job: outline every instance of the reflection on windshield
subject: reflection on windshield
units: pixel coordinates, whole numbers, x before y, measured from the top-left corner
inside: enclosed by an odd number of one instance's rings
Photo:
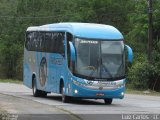
[[[124,57],[123,53],[124,49],[123,41],[105,41],[87,40],[76,38],[75,41],[75,45],[77,57],[75,67],[75,73],[84,76],[86,76],[86,79],[89,78],[112,78],[124,76]]]

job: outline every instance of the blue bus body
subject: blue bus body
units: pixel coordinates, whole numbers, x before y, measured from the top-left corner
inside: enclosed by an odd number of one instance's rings
[[[124,97],[125,87],[125,66],[124,49],[127,48],[128,50],[128,60],[132,62],[132,51],[130,47],[124,44],[124,40],[123,36],[115,27],[107,25],[87,23],[58,23],[54,24],[49,24],[41,26],[29,27],[26,32],[26,40],[24,50],[24,74],[23,81],[24,79],[24,84],[30,88],[33,88],[33,84],[35,84],[35,88],[40,92],[47,93],[53,92],[62,94],[62,91],[65,97],[74,97],[83,98],[111,100],[114,98],[118,98],[122,99]],[[56,43],[55,47],[52,48],[52,42],[46,43],[45,41],[54,39],[53,44]],[[57,41],[60,39],[62,42],[58,43]],[[113,51],[114,54],[112,54],[112,47]],[[116,55],[118,57],[113,57]],[[118,48],[115,47],[118,46]]]

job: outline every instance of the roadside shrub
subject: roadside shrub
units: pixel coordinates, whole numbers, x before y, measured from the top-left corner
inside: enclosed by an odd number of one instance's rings
[[[154,70],[153,66],[149,65],[149,63],[145,61],[143,62],[137,62],[130,68],[129,68],[128,72],[128,76],[127,78],[129,86],[134,89],[144,90],[145,89],[149,89],[150,77],[151,79],[154,74]]]
[[[158,47],[157,50],[153,50],[152,55],[152,66],[154,67],[152,67],[154,71],[154,77],[153,75],[151,79],[150,77],[149,88],[155,91],[159,91],[160,93],[160,52]]]
[[[153,61],[149,64],[147,60],[147,55],[142,53],[134,53],[134,62],[130,65],[132,66],[127,66],[127,86],[130,88],[140,90],[149,89],[155,91],[159,91],[160,93],[160,51],[156,50],[153,50],[151,56],[152,60]]]

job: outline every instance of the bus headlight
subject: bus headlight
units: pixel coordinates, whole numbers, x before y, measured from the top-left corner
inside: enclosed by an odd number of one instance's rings
[[[75,89],[74,92],[76,95],[78,92],[78,90]]]
[[[124,96],[124,92],[121,92],[121,96]]]
[[[85,83],[81,83],[75,80],[73,80],[73,83],[78,86],[86,86],[86,84]]]
[[[117,85],[117,89],[118,88],[124,87],[125,86],[125,82],[123,81],[119,81],[121,82],[117,83],[116,87]]]

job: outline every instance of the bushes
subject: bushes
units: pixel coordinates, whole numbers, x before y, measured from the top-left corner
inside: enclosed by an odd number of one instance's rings
[[[140,63],[142,62],[136,62],[129,70],[128,77],[129,82],[128,80],[128,82],[131,86],[132,88],[139,89],[147,89],[148,87],[149,80],[149,76],[151,76],[152,71],[149,67],[148,63],[146,62]]]
[[[134,89],[142,90],[149,89],[153,90],[160,91],[160,76],[159,67],[157,63],[158,63],[153,57],[153,61],[150,65],[148,62],[142,55],[140,59],[140,57],[137,57],[138,59],[139,60],[134,63],[133,64],[128,70],[127,81],[128,86]],[[142,60],[143,58],[143,62],[141,62]]]
[[[131,67],[130,66],[127,70],[128,72],[127,76],[128,76],[127,80],[128,86],[129,86],[135,89],[149,89],[153,90],[160,91],[160,23],[159,25],[160,12],[158,8],[160,1],[157,0],[153,1],[153,42],[152,61],[149,65],[148,61],[147,63],[147,59],[146,55],[148,51],[147,49],[147,45],[148,39],[147,40],[148,30],[148,20],[146,8],[147,6],[147,1],[145,0],[137,0],[135,5],[134,6],[135,12],[128,14],[129,22],[131,26],[131,31],[128,32],[126,36],[128,44],[133,48],[134,54],[134,62]],[[134,53],[137,52],[136,54]]]

